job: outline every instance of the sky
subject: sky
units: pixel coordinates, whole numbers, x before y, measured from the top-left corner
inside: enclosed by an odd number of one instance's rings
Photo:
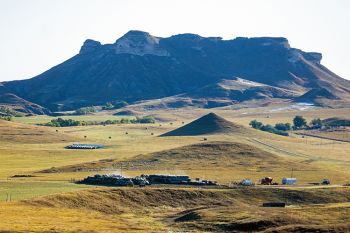
[[[344,0],[0,0],[0,81],[27,79],[35,76],[64,61],[78,53],[81,46],[86,39],[93,39],[104,43],[113,43],[129,30],[139,30],[146,31],[155,36],[166,37],[181,33],[193,33],[205,36],[219,36],[225,39],[232,39],[239,36],[248,37],[270,36],[285,37],[289,40],[291,46],[309,52],[320,52],[324,55],[321,63],[340,76],[350,80],[350,0]]]

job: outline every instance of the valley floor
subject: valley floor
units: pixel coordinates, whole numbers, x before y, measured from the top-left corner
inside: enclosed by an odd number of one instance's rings
[[[250,109],[215,109],[216,113],[233,122],[247,127],[246,133],[211,135],[205,136],[179,137],[157,137],[164,133],[188,123],[192,120],[209,112],[210,110],[196,109],[164,111],[158,110],[151,112],[159,119],[156,124],[136,124],[55,128],[34,126],[33,123],[45,122],[49,119],[42,117],[17,118],[18,123],[0,121],[0,220],[0,232],[171,232],[233,232],[250,231],[273,232],[343,232],[350,231],[349,220],[346,216],[350,216],[350,189],[343,185],[350,182],[350,142],[336,140],[349,137],[348,131],[326,132],[311,132],[307,137],[292,133],[290,137],[284,137],[248,128],[249,120],[256,119],[265,123],[290,122],[295,115],[303,115],[309,120],[314,118],[345,117],[350,116],[350,109],[326,109],[314,108],[303,111],[295,110],[271,111],[281,106]],[[215,180],[224,185],[250,177],[256,184],[262,177],[271,176],[279,183],[283,177],[289,177],[292,173],[298,180],[298,185],[293,187],[263,187],[227,189],[188,188],[182,187],[105,188],[74,184],[74,181],[90,175],[106,173],[119,173],[122,166],[124,175],[134,175],[159,173],[176,174]],[[197,149],[198,157],[184,152],[188,146],[205,144],[226,143],[234,145],[243,144],[260,151],[256,157],[243,157],[252,155],[243,151],[216,154],[209,150]],[[68,150],[63,147],[75,142],[105,144],[106,148],[97,150]],[[262,202],[282,201],[287,203],[287,208],[262,208]],[[331,180],[332,186],[326,187],[309,185],[313,182],[320,182],[324,177]],[[146,166],[140,166],[138,162],[156,158],[158,163],[150,163]],[[106,119],[111,117],[108,113],[97,113],[97,118]],[[241,152],[242,158],[234,157]],[[175,153],[177,160],[170,157]],[[217,156],[211,159],[212,154]]]

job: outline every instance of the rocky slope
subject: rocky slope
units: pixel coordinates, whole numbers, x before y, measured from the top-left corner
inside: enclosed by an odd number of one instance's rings
[[[15,95],[10,93],[6,93],[2,94],[0,92],[0,106],[2,106],[10,109],[13,111],[23,113],[29,115],[37,114],[39,115],[50,114],[51,112],[47,109],[39,105],[25,100]]]
[[[5,82],[0,87],[0,93],[12,93],[20,97],[53,110],[68,110],[83,106],[103,104],[108,101],[123,100],[130,102],[167,97],[182,94],[206,97],[208,87],[211,94],[215,95],[215,90],[219,89],[218,94],[223,95],[234,102],[257,98],[292,98],[296,95],[300,96],[312,89],[324,89],[340,99],[350,99],[350,81],[341,78],[320,64],[322,56],[320,53],[309,53],[290,47],[286,38],[238,38],[231,40],[224,40],[218,37],[211,37],[207,38],[192,34],[182,34],[164,38],[155,37],[146,32],[136,31],[130,31],[114,43],[102,45],[99,41],[86,40],[77,55],[41,74],[31,79],[19,81]],[[261,84],[257,86],[243,87],[238,87],[236,77]],[[225,87],[222,82],[231,83]],[[236,87],[232,90],[233,81]]]

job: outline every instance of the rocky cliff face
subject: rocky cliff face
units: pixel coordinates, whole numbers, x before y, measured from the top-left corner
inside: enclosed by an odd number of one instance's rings
[[[311,53],[290,47],[286,38],[245,38],[241,37],[231,40],[224,40],[219,37],[211,37],[207,38],[192,34],[182,34],[164,38],[155,37],[146,32],[136,31],[130,31],[114,43],[102,45],[99,41],[86,40],[77,55],[68,60],[29,80],[6,82],[0,88],[0,93],[6,92],[15,94],[30,101],[54,110],[67,110],[82,106],[103,104],[107,101],[124,100],[130,102],[164,97],[181,94],[201,96],[205,96],[209,87],[218,87],[222,93],[230,93],[228,98],[237,101],[258,97],[267,98],[282,97],[295,98],[296,94],[300,96],[312,89],[322,88],[330,92],[338,98],[349,99],[350,93],[350,82],[339,77],[321,65],[322,54],[318,53]],[[243,89],[237,95],[237,90],[226,90],[220,83],[224,80],[233,80],[237,77],[266,86]]]

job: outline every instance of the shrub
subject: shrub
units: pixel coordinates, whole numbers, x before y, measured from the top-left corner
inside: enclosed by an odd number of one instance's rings
[[[74,114],[77,115],[86,115],[90,113],[93,113],[97,111],[95,107],[93,106],[89,107],[85,107],[77,109]]]
[[[263,123],[256,120],[252,120],[249,124],[252,128],[256,129],[260,129],[263,125]]]
[[[12,116],[1,116],[0,114],[0,119],[2,120],[11,121],[12,120]]]
[[[114,109],[114,105],[110,102],[107,102],[105,106],[104,105],[103,109],[108,110]]]
[[[56,118],[58,119],[54,119],[47,123],[41,125],[55,127],[63,127],[78,126],[82,125],[82,123],[81,121],[77,121],[72,119],[68,119]]]
[[[13,110],[7,107],[1,106],[0,107],[0,113],[1,113],[0,115],[3,115],[3,118],[4,116],[7,120],[7,117],[11,116],[9,117],[11,117],[15,116],[13,117],[23,117],[24,115],[24,114]]]
[[[139,123],[153,123],[151,124],[155,123],[155,118],[152,116],[146,116],[141,118],[137,117],[136,119],[136,122]]]
[[[114,109],[118,109],[126,106],[129,104],[125,101],[117,101],[119,102],[114,102],[113,105],[114,105]]]
[[[322,127],[323,125],[323,123],[321,119],[320,118],[316,118],[314,119],[310,122],[310,126],[314,129],[318,129]]]
[[[276,123],[274,128],[278,130],[285,131],[287,131],[291,129],[291,125],[288,123]]]
[[[263,125],[261,128],[262,131],[264,131],[280,135],[285,136],[289,136],[289,134],[285,131],[279,130],[274,127],[271,125]]]

